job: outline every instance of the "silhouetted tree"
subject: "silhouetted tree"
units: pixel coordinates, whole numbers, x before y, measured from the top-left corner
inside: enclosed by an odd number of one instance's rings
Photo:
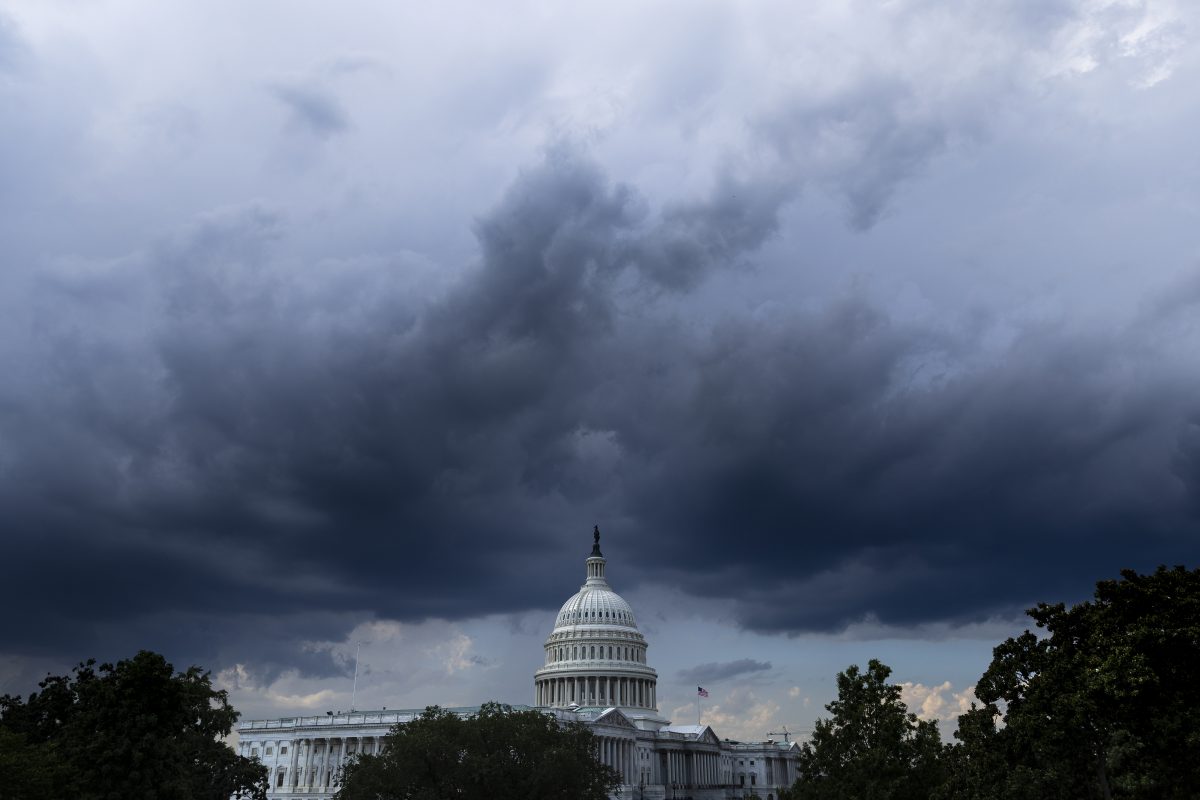
[[[143,650],[131,659],[96,667],[93,660],[77,666],[71,676],[48,676],[26,700],[12,696],[0,697],[0,772],[5,798],[71,798],[75,800],[127,800],[133,798],[172,800],[228,800],[232,796],[263,799],[266,795],[266,770],[256,762],[239,756],[224,742],[239,714],[227,702],[226,692],[213,689],[208,673],[194,667],[179,673],[160,655]]]
[[[467,719],[437,707],[430,707],[416,720],[395,726],[387,737],[383,751],[377,755],[358,755],[345,767],[337,800],[563,800],[604,800],[619,781],[616,772],[596,759],[594,735],[579,723],[560,724],[558,720],[535,710],[515,711],[510,707],[488,702]]]
[[[1200,790],[1200,605],[1200,570],[1161,567],[1149,576],[1125,569],[1120,580],[1098,582],[1094,600],[1074,606],[1040,604],[1028,613],[1047,634],[1039,636],[1027,631],[996,646],[993,660],[975,689],[982,704],[959,718],[958,744],[949,750],[950,779],[940,796],[968,800],[1040,798],[1080,800],[1084,798],[1195,798]]]
[[[929,797],[930,789],[942,783],[940,734],[934,722],[918,720],[900,699],[901,687],[887,683],[891,669],[873,658],[864,673],[855,664],[837,676],[838,698],[825,707],[833,717],[816,721],[811,741],[802,746],[798,761],[799,779],[786,796],[792,800],[903,800]]]

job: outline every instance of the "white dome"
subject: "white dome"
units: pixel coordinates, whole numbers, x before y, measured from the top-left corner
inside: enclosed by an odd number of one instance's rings
[[[635,716],[662,722],[657,716],[656,690],[657,672],[647,664],[647,644],[629,604],[609,586],[605,577],[605,560],[599,548],[599,532],[597,527],[591,555],[586,560],[586,580],[582,587],[563,604],[556,618],[553,630],[545,642],[545,663],[535,672],[535,702],[540,706],[564,708],[596,706],[626,708]]]
[[[581,590],[566,601],[561,608],[556,619],[555,629],[581,625],[617,626],[637,630],[637,623],[630,605],[619,595],[609,588],[598,586],[584,586]]]

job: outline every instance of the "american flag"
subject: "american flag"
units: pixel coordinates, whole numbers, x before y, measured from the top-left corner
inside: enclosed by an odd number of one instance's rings
[[[709,697],[709,692],[702,687],[697,687],[698,697],[703,697],[705,698]]]

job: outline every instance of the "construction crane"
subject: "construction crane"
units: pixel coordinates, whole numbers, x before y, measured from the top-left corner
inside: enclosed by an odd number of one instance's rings
[[[790,742],[789,736],[790,736],[789,732],[786,727],[787,726],[783,724],[781,732],[768,732],[767,735],[770,736],[777,736],[782,735],[786,743]]]

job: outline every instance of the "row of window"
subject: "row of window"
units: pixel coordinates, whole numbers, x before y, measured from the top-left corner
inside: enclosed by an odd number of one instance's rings
[[[599,645],[599,656],[597,656],[597,645],[592,645],[589,652],[589,646],[571,646],[570,651],[570,659],[575,660],[581,658],[618,660],[644,662],[644,654],[631,647],[623,646],[607,646]],[[568,648],[564,646],[553,648],[549,651],[549,659],[550,663],[567,660]]]
[[[265,749],[264,755],[268,757],[274,755],[274,747],[269,745]],[[250,757],[258,757],[258,749],[256,746],[252,746],[250,750]],[[279,750],[280,755],[286,755],[288,752],[288,746],[281,746]]]
[[[592,610],[578,610],[561,615],[558,623],[563,624],[570,622],[576,622],[606,619],[611,620],[618,620],[633,624],[633,618],[630,613],[622,611],[615,611],[591,609]]]
[[[266,745],[264,753],[264,757],[270,757],[274,755],[274,747],[271,745]],[[348,754],[356,753],[356,744],[350,743],[342,746],[344,746]],[[256,745],[252,745],[250,749],[250,757],[258,757],[259,753],[259,749]],[[288,746],[282,745],[279,749],[280,757],[288,754]]]

